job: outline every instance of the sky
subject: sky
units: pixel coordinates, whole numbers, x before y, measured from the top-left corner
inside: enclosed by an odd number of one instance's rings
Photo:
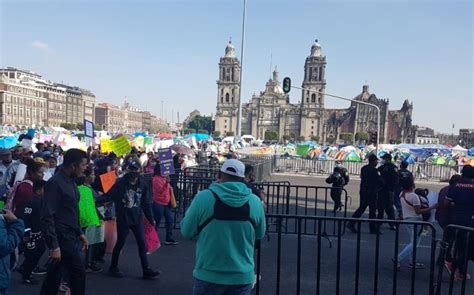
[[[248,102],[253,94],[263,91],[271,73],[270,66],[278,66],[281,79],[286,76],[291,77],[293,85],[300,86],[303,78],[305,58],[309,55],[311,46],[317,38],[327,59],[326,80],[328,93],[351,98],[357,96],[366,82],[370,92],[381,98],[389,98],[391,109],[399,109],[406,98],[414,103],[413,124],[431,127],[438,131],[450,133],[461,128],[474,128],[473,43],[473,24],[474,6],[471,1],[407,1],[309,1],[247,0],[247,9],[242,88],[242,102]],[[63,1],[56,0],[44,1],[0,0],[0,67],[10,66],[33,71],[53,81],[62,82],[91,90],[96,94],[98,102],[121,104],[126,100],[136,106],[160,116],[162,111],[169,121],[177,122],[178,111],[181,122],[194,108],[205,114],[215,113],[217,100],[218,63],[231,36],[240,59],[243,0],[147,1],[116,0],[82,1],[75,0]],[[326,97],[326,108],[345,108],[349,103]],[[291,90],[290,102],[297,103],[302,95],[299,91]]]

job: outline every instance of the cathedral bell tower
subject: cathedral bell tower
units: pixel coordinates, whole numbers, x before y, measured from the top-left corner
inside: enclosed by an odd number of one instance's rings
[[[225,56],[220,58],[219,67],[219,78],[217,81],[217,110],[215,118],[215,130],[220,132],[221,136],[224,136],[230,132],[234,134],[236,133],[237,125],[237,116],[240,93],[240,63],[235,54],[235,47],[230,40],[225,49]]]
[[[308,139],[316,137],[322,138],[323,132],[322,127],[324,108],[324,95],[326,83],[325,76],[326,62],[326,58],[321,51],[321,46],[316,39],[311,48],[310,54],[306,59],[304,69],[304,80],[302,84],[301,119],[301,124],[300,135]]]

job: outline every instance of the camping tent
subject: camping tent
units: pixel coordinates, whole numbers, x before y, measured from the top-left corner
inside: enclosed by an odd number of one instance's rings
[[[354,151],[351,152],[347,155],[345,160],[351,162],[361,162],[361,159],[359,155]]]
[[[457,145],[451,149],[453,153],[465,155],[466,154],[468,150],[464,148],[459,145]]]

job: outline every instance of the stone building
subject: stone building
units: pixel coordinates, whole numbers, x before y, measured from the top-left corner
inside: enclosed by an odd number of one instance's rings
[[[90,91],[77,87],[70,86],[46,80],[39,75],[30,71],[26,71],[9,67],[4,69],[0,69],[0,124],[6,124],[24,126],[50,126],[55,127],[59,126],[63,123],[71,123],[73,124],[82,123],[85,118],[94,122],[94,115],[95,95]]]
[[[322,53],[321,46],[316,39],[304,64],[304,79],[302,83],[301,100],[296,104],[291,102],[289,95],[284,93],[280,84],[278,69],[273,72],[273,77],[265,84],[265,90],[258,95],[254,94],[249,102],[242,105],[242,135],[250,134],[259,139],[264,139],[267,131],[276,132],[281,141],[284,136],[295,138],[315,139],[322,143],[329,143],[340,142],[341,134],[350,133],[355,138],[356,133],[363,132],[371,135],[377,133],[377,112],[375,108],[352,102],[348,109],[325,109],[325,94],[326,82],[325,78],[326,64],[326,57]],[[240,82],[239,78],[240,64],[235,55],[235,49],[230,41],[225,50],[225,56],[220,58],[217,102],[217,110],[215,118],[215,130],[224,135],[235,133],[237,126],[237,112],[239,100]],[[381,142],[389,142],[393,141],[412,142],[414,131],[412,124],[412,114],[413,106],[407,99],[400,110],[389,110],[389,99],[378,99],[375,94],[370,94],[368,85],[364,85],[361,93],[353,99],[369,103],[376,104],[380,109],[381,132],[380,136]]]

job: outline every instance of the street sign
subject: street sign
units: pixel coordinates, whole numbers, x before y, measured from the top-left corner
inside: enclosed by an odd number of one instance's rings
[[[84,131],[85,137],[92,138],[94,138],[94,124],[93,122],[88,120],[84,120]]]
[[[160,163],[160,167],[161,173],[162,176],[171,175],[175,173],[172,152],[170,148],[165,148],[163,149],[159,149],[158,151]]]

